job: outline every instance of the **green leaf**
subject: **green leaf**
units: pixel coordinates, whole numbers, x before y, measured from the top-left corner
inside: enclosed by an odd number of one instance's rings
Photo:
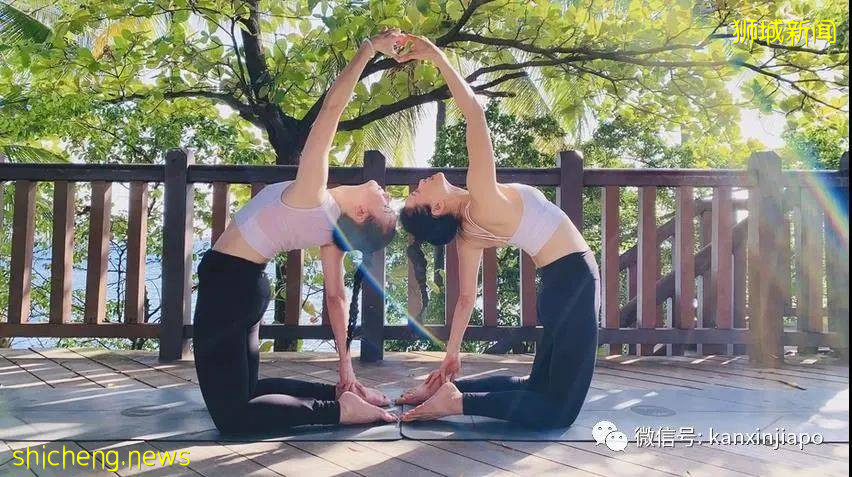
[[[429,0],[416,0],[416,5],[417,9],[420,13],[424,15],[428,15],[430,12],[429,4]]]
[[[0,44],[12,44],[22,40],[37,43],[42,43],[46,41],[51,33],[51,29],[23,11],[19,10],[4,2],[0,2]]]
[[[329,29],[329,30],[333,30],[337,28],[338,27],[338,23],[336,19],[334,17],[330,16],[322,16],[321,18],[323,22]]]
[[[68,162],[66,158],[42,148],[23,145],[16,145],[0,145],[0,151],[13,162],[24,163],[54,163],[59,162],[63,163]]]
[[[190,14],[189,10],[179,10],[175,12],[174,11],[172,18],[173,21],[177,23],[181,23],[187,21],[189,18]]]
[[[303,310],[308,314],[312,316],[317,316],[318,314],[317,310],[313,304],[310,300],[306,300],[303,306]]]

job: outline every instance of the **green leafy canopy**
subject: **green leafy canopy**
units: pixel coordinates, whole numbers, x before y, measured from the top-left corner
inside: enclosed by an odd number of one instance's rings
[[[592,117],[599,123],[625,116],[653,119],[660,129],[679,132],[694,140],[726,138],[731,159],[740,156],[750,147],[738,141],[741,108],[783,113],[793,124],[822,123],[836,131],[848,125],[848,6],[836,0],[815,4],[804,0],[732,2],[639,0],[612,2],[577,1],[467,0],[447,2],[424,0],[325,1],[125,0],[98,2],[30,0],[0,4],[0,137],[9,144],[34,146],[33,141],[56,140],[45,148],[64,155],[58,143],[71,137],[83,140],[104,134],[88,127],[109,103],[149,115],[154,123],[169,116],[188,126],[201,115],[228,126],[231,137],[216,144],[224,153],[208,160],[294,161],[325,93],[363,39],[390,25],[428,37],[445,50],[482,95],[501,99],[501,107],[514,113],[549,113],[565,131],[574,132]],[[440,76],[432,66],[375,58],[369,65],[342,119],[334,156],[354,158],[345,152],[376,148],[391,152],[392,162],[410,157],[399,148],[411,147],[412,139],[389,134],[395,121],[411,130],[420,120],[419,107],[450,96]],[[837,26],[836,44],[733,43],[732,20],[742,19],[833,20]],[[82,114],[62,113],[58,103]],[[222,107],[236,114],[220,119]]]

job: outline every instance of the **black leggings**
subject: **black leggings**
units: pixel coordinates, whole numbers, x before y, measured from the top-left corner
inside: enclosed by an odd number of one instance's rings
[[[309,424],[339,424],[340,410],[333,385],[281,378],[258,379],[259,356],[258,337],[260,322],[270,300],[270,285],[264,270],[266,266],[210,249],[204,254],[198,268],[199,283],[194,318],[193,345],[196,370],[200,388],[209,412],[217,428],[224,433],[259,433],[274,432],[288,427]]]
[[[592,251],[569,254],[539,269],[541,280],[537,296],[537,317],[544,330],[538,345],[529,377],[500,376],[460,379],[453,382],[463,394],[463,413],[507,420],[531,427],[563,427],[571,425],[579,413],[589,389],[595,365],[598,337],[598,318],[600,306],[599,270]]]

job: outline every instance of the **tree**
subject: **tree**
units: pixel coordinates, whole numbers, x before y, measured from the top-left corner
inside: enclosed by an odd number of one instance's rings
[[[849,145],[848,126],[848,116],[845,120],[846,128],[844,133],[823,124],[790,124],[783,135],[788,149],[783,156],[786,162],[792,167],[807,169],[838,169],[840,165],[840,158],[844,152],[848,150]]]
[[[0,68],[0,97],[17,93],[25,103],[37,97],[79,95],[100,103],[160,103],[188,97],[195,103],[227,105],[245,121],[263,130],[279,163],[294,163],[330,83],[360,42],[385,25],[428,36],[460,63],[478,94],[511,98],[526,90],[521,104],[551,110],[563,128],[572,132],[589,112],[604,120],[627,109],[692,134],[719,137],[737,128],[738,107],[749,105],[779,109],[795,117],[818,119],[830,114],[847,113],[848,11],[845,2],[832,1],[817,9],[809,2],[664,2],[660,0],[624,2],[529,2],[518,0],[476,0],[452,2],[386,0],[365,2],[302,0],[298,2],[199,0],[120,0],[112,2],[62,1],[40,9],[32,2],[20,2],[19,14],[43,15],[51,33],[8,38],[25,20],[18,15],[0,25],[5,67]],[[412,63],[399,67],[393,59],[375,57],[362,74],[369,85],[360,84],[340,125],[339,150],[359,151],[366,147],[387,146],[400,122],[416,122],[419,106],[450,97],[434,67]],[[732,43],[732,19],[785,19],[789,17],[833,20],[837,26],[837,43],[817,46],[799,43]],[[753,77],[744,83],[745,102],[735,103],[726,89],[726,82],[747,70]],[[530,81],[540,90],[537,103],[529,104]],[[156,35],[150,22],[164,26]],[[93,38],[101,38],[109,32],[99,48]]]
[[[502,163],[528,167],[551,164],[556,149],[535,131],[553,127],[569,133],[564,146],[583,150],[589,166],[741,166],[751,145],[741,140],[737,118],[743,106],[783,112],[797,133],[819,131],[821,152],[832,137],[846,137],[848,106],[848,6],[836,0],[814,7],[806,1],[727,3],[640,1],[612,2],[530,2],[519,0],[468,0],[445,2],[418,0],[329,1],[119,0],[111,2],[21,0],[0,3],[0,147],[12,161],[52,161],[71,158],[92,162],[160,162],[168,147],[187,146],[195,149],[198,163],[294,163],[329,85],[363,39],[388,25],[430,37],[450,55],[479,94],[499,100],[500,112],[491,107],[491,121],[532,131],[506,143]],[[434,67],[376,57],[370,62],[343,118],[333,153],[339,163],[356,164],[366,148],[378,148],[399,165],[410,151],[412,132],[427,103],[449,99],[449,92]],[[730,27],[734,18],[826,19],[837,23],[836,44],[733,43]],[[461,163],[463,126],[455,122],[438,140],[436,164]],[[406,275],[400,242],[389,249],[389,266],[402,276]],[[586,233],[595,233],[596,196],[587,190]],[[690,138],[679,146],[668,146],[658,138],[663,131]],[[727,89],[734,78],[741,78],[743,99],[735,99]],[[401,280],[390,287],[398,303],[405,303]],[[432,314],[442,309],[442,294],[434,293]],[[246,200],[246,191],[235,187],[236,203]],[[45,242],[49,227],[42,222],[38,237]],[[451,123],[459,115],[449,106],[445,118]],[[388,316],[403,319],[403,312],[390,310]],[[440,265],[433,279],[440,291]],[[596,133],[591,141],[583,140],[592,129]],[[81,197],[77,211],[82,214],[85,204]],[[40,191],[40,205],[50,200]],[[509,320],[511,296],[506,297]]]

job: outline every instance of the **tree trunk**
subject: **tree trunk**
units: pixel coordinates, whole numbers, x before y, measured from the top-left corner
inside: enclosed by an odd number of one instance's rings
[[[277,156],[276,164],[296,164],[301,150],[304,145],[310,125],[304,125],[298,120],[285,114],[275,102],[270,100],[274,95],[274,84],[267,66],[263,47],[260,36],[260,29],[258,9],[258,1],[248,1],[250,14],[248,18],[242,19],[240,28],[244,49],[246,69],[248,73],[250,84],[248,85],[254,100],[254,108],[267,133],[268,139]]]
[[[437,136],[445,125],[446,119],[446,103],[442,100],[436,102],[437,106],[436,123],[436,146],[437,144]]]
[[[277,158],[276,163],[280,165],[293,165],[298,164],[298,158],[304,146],[310,127],[296,119],[285,115],[278,105],[273,103],[265,103],[262,108],[260,118],[265,127],[269,142],[276,154]]]

